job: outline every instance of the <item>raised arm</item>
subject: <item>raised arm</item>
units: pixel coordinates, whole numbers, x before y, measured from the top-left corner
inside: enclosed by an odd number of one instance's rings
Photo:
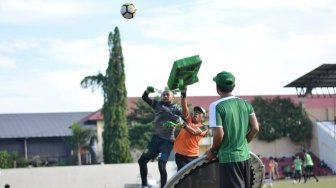
[[[149,99],[149,94],[154,92],[154,88],[150,86],[148,86],[144,92],[142,96],[142,98],[145,102],[151,106],[153,105],[153,101],[150,97]]]
[[[190,118],[190,112],[188,107],[186,93],[186,89],[182,91],[181,92],[181,100],[182,114],[184,118],[184,119],[188,121],[188,118]],[[188,122],[185,123],[181,126],[188,132],[193,135],[200,135],[202,134],[202,130],[199,128],[194,128],[190,126],[188,126]]]
[[[187,119],[189,115],[190,115],[189,110],[187,103],[186,94],[186,90],[182,90],[184,91],[181,91],[181,100],[182,114],[185,119]]]

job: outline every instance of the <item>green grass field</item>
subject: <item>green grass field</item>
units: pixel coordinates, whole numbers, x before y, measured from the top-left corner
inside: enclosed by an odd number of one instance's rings
[[[273,181],[273,185],[272,188],[335,188],[336,186],[336,176],[328,176],[324,177],[317,177],[319,178],[319,182],[316,182],[314,178],[312,178],[305,183],[304,184],[302,179],[300,183],[293,184],[293,180],[285,180]],[[265,183],[264,188],[272,187],[266,184]]]

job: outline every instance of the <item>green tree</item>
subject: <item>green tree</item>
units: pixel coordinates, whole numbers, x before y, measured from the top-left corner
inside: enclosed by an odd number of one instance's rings
[[[154,133],[154,128],[152,123],[154,116],[154,110],[145,102],[141,99],[137,99],[132,103],[136,106],[130,109],[130,112],[128,116],[127,115],[128,120],[129,128],[130,126],[129,133],[130,137],[131,147],[134,148],[141,150],[145,148],[150,139]]]
[[[282,99],[278,97],[271,99],[264,99],[257,96],[252,102],[260,124],[260,132],[258,133],[258,137],[260,140],[271,141],[284,137],[288,137],[294,142],[299,143],[311,139],[312,131],[312,123],[308,117],[307,114],[300,104],[296,105],[289,99]]]
[[[89,142],[94,133],[93,134],[93,130],[87,128],[83,128],[77,123],[73,123],[71,127],[72,131],[72,135],[71,140],[72,146],[76,154],[77,158],[77,164],[80,165],[82,164],[80,151],[82,150],[80,149],[88,149],[86,148],[91,146],[89,146]]]
[[[131,126],[134,124],[147,124],[153,121],[154,115],[154,110],[145,102],[141,99],[137,99],[132,103],[136,106],[131,108],[130,107],[130,112],[128,116],[127,117],[130,127]]]
[[[5,168],[9,168],[11,167],[10,162],[10,155],[7,151],[3,150],[4,151],[0,151],[0,168],[7,169]]]
[[[108,164],[113,163],[122,163],[131,162],[132,159],[129,148],[130,143],[127,125],[127,93],[125,83],[124,62],[120,38],[119,30],[116,26],[114,32],[109,33],[108,40],[108,44],[110,53],[109,58],[108,67],[105,75],[99,73],[94,76],[86,76],[81,82],[82,87],[86,88],[90,87],[94,90],[97,88],[102,87],[103,91],[104,101],[102,109],[104,120],[103,143],[104,162]]]

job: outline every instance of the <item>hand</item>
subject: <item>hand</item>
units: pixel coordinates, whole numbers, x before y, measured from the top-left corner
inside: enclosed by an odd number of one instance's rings
[[[181,92],[181,97],[186,98],[186,94],[187,88],[185,87],[184,89],[180,90]]]
[[[217,155],[212,152],[210,148],[209,150],[206,151],[205,156],[206,154],[206,159],[210,161],[218,157],[217,156]]]
[[[154,91],[154,87],[150,86],[148,86],[146,90],[148,93],[154,93],[155,89]]]

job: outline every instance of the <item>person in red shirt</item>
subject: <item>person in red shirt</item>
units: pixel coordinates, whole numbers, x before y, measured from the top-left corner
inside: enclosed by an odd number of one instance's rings
[[[181,126],[181,128],[175,140],[174,144],[173,149],[175,153],[175,159],[178,171],[184,166],[199,156],[199,143],[201,138],[205,136],[208,130],[206,126],[202,124],[206,114],[206,112],[203,108],[199,106],[195,106],[192,114],[189,113],[189,109],[187,104],[186,93],[186,90],[181,91],[181,100],[182,114],[185,121]]]

